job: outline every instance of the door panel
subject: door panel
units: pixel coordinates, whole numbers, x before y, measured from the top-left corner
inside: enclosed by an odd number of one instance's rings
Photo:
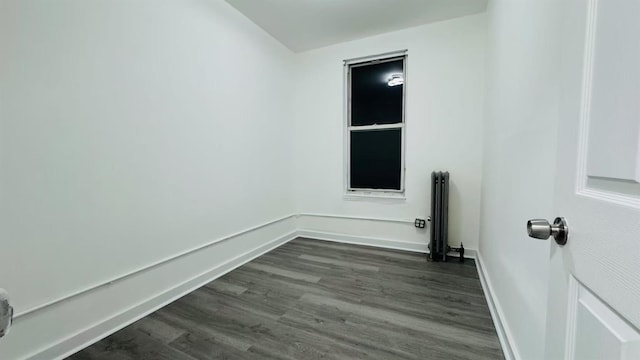
[[[556,160],[555,212],[548,217],[563,216],[569,223],[569,241],[564,247],[552,243],[546,344],[546,359],[640,359],[638,336],[640,325],[640,187],[638,175],[640,132],[640,0],[564,0],[561,61],[558,74],[560,81],[560,95],[558,113],[558,149]]]
[[[640,332],[629,324],[609,307],[575,279],[570,277],[568,316],[570,326],[567,333],[567,352],[566,359],[573,360],[604,359],[640,359]]]
[[[637,185],[640,181],[640,102],[635,95],[640,93],[640,66],[640,42],[637,36],[640,32],[640,2],[631,0],[593,1],[587,32],[585,75],[585,107],[589,133],[588,140],[587,176],[591,178],[601,178],[615,180],[611,182],[612,188],[605,189],[616,191],[615,184],[627,181]]]

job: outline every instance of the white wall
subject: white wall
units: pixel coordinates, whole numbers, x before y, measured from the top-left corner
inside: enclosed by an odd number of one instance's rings
[[[450,241],[453,245],[462,242],[469,248],[477,248],[479,221],[482,144],[482,124],[484,95],[484,53],[486,29],[485,15],[481,14],[408,29],[310,51],[297,55],[298,77],[295,89],[296,153],[296,202],[299,212],[304,213],[367,217],[400,220],[405,222],[389,222],[309,216],[301,216],[299,224],[300,228],[310,230],[316,235],[353,240],[374,241],[363,238],[378,238],[375,242],[390,244],[399,242],[399,247],[424,251],[428,242],[428,232],[413,228],[413,218],[429,216],[430,192],[430,173],[434,170],[447,170],[451,172],[450,223]],[[344,200],[344,171],[343,60],[393,51],[408,49],[406,102],[406,200]]]
[[[450,241],[477,250],[480,216],[485,70],[486,15],[481,14],[395,32],[294,55],[221,0],[156,1],[6,0],[0,2],[0,246],[0,286],[10,291],[18,316],[11,334],[0,343],[0,358],[54,358],[121,326],[294,236],[297,227],[308,235],[425,251],[429,232],[413,228],[413,218],[428,216],[430,171],[443,169],[451,172]],[[406,200],[348,200],[344,198],[343,59],[408,48],[406,175]],[[545,67],[500,47],[518,40],[497,30],[506,28],[504,14],[495,10],[490,24],[496,55],[514,58],[516,68],[494,61],[488,128],[522,129],[510,127],[518,106],[498,101],[503,96],[526,106],[525,95],[532,95],[506,76],[520,66]],[[510,175],[501,160],[517,160],[499,151],[518,152],[519,138],[505,139],[488,131],[490,159],[484,161],[485,179],[484,234],[494,234],[507,199]],[[515,286],[512,277],[514,261],[499,254],[524,257],[522,249],[498,249],[508,240],[485,235],[481,246],[490,273],[502,300]],[[543,90],[533,74],[517,75],[532,83],[526,89]],[[65,300],[37,310],[32,309],[59,299]],[[548,215],[527,211],[527,217]],[[523,182],[527,175],[520,171],[517,180]],[[542,41],[533,47],[544,49]]]
[[[291,113],[292,54],[223,1],[130,1],[126,0],[100,1],[65,0],[51,1],[7,0],[0,2],[0,267],[0,286],[10,291],[17,314],[245,229],[294,213],[291,156],[293,129]],[[196,278],[234,259],[295,231],[295,220],[290,218],[260,229],[260,235],[243,235],[150,270],[133,277],[18,318],[12,333],[0,343],[0,359],[13,359],[36,353],[83,329],[89,328],[177,285]]]
[[[557,116],[557,88],[556,84],[558,61],[557,37],[559,20],[558,1],[529,1],[495,0],[490,3],[488,11],[488,49],[487,100],[484,140],[484,150],[480,255],[486,274],[491,285],[496,306],[502,315],[502,323],[509,338],[516,358],[527,359],[541,359],[544,355],[544,345],[549,257],[549,242],[527,238],[525,223],[530,218],[553,218],[552,205],[554,186]]]

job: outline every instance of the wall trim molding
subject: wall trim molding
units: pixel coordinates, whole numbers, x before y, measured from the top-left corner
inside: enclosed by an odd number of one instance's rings
[[[103,319],[44,348],[39,349],[28,355],[24,359],[62,359],[125,327],[223,275],[268,252],[298,237],[358,245],[421,253],[428,253],[427,243],[414,242],[303,229],[297,224],[293,224],[293,230],[266,243],[245,252],[207,270],[136,303],[108,318]],[[135,275],[150,271],[160,266],[226,241],[279,222],[302,216],[356,220],[363,220],[410,224],[413,225],[413,221],[394,219],[387,219],[367,217],[302,213],[289,215],[222,237],[155,262],[128,273],[75,292],[19,313],[15,318],[23,320],[41,311],[79,296],[88,295],[96,290],[122,282]],[[472,249],[465,249],[465,258],[476,258],[476,251]],[[500,327],[490,304],[496,327]],[[487,297],[491,290],[485,290]],[[450,255],[457,256],[456,252]],[[488,299],[489,304],[493,303]]]
[[[426,253],[428,252],[426,243],[422,244],[418,243],[369,237],[343,234],[311,230],[298,229],[298,236],[306,238],[336,242],[358,245],[368,246],[422,253]]]
[[[429,254],[427,243],[421,243],[371,237],[335,233],[322,231],[298,229],[298,236],[306,238],[343,243],[383,248]],[[475,259],[477,250],[465,248],[465,258]],[[458,256],[458,253],[452,252],[448,254],[454,256]]]
[[[302,216],[310,217],[333,218],[341,219],[362,220],[377,221],[381,222],[402,223],[414,225],[414,220],[384,218],[372,217],[359,216],[341,215],[323,214],[317,213],[301,213],[296,216],[299,217],[304,217]]]
[[[302,216],[314,217],[333,218],[376,221],[385,222],[414,224],[412,220],[390,219],[370,217],[339,215],[304,213],[287,215],[255,226],[208,242],[192,248],[159,260],[128,273],[119,275],[109,280],[98,283],[36,306],[17,312],[14,316],[14,320],[16,320],[57,304],[92,291],[102,287],[112,285],[124,279],[180,258],[222,242],[245,234],[290,218],[298,218]],[[424,252],[419,249],[411,250],[411,247],[400,247],[399,250],[415,251]],[[370,245],[366,242],[359,245]],[[415,243],[407,243],[411,245]],[[377,246],[372,244],[370,246]]]
[[[416,252],[429,253],[427,243],[422,243],[411,241],[379,238],[368,236],[351,235],[345,234],[305,229],[299,226],[298,231],[312,231],[326,238],[321,238],[310,236],[308,237],[323,240],[334,241],[361,245],[379,247]],[[339,215],[316,213],[301,213],[296,216],[297,218],[304,217],[332,219],[339,219],[383,222],[409,225],[413,228],[414,224],[414,220],[375,217],[344,215]],[[465,248],[465,258],[470,258],[475,259],[476,255],[476,249],[472,248]],[[447,255],[454,256],[460,255],[455,252],[451,252]],[[430,216],[426,216],[426,218],[430,227]]]
[[[189,279],[163,292],[138,303],[115,315],[88,328],[82,330],[45,349],[25,357],[29,359],[62,359],[127,326],[174,301],[254,259],[298,237],[297,231],[293,231],[267,243],[239,255],[227,261]],[[275,222],[289,218],[289,216],[273,222]],[[251,228],[254,230],[261,227]]]
[[[478,250],[476,254],[476,265],[483,291],[485,295],[492,319],[495,326],[500,343],[506,360],[520,360],[521,358],[513,340],[513,336],[505,320],[505,316],[498,300],[495,296],[495,292],[492,285],[490,278],[486,272],[481,254]]]
[[[109,286],[139,273],[147,271],[169,262],[212,246],[222,242],[245,234],[276,223],[296,216],[296,214],[292,214],[263,223],[258,225],[211,241],[195,247],[170,256],[139,268],[139,269],[117,276],[113,279],[101,282],[71,293],[53,300],[19,312],[14,315],[14,320],[21,318],[70,299],[84,294],[105,286]]]

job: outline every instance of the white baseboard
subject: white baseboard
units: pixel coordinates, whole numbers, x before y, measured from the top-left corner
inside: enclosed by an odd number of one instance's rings
[[[61,359],[117,331],[259,256],[299,237],[422,253],[428,253],[427,244],[423,243],[301,229],[296,230],[290,215],[224,238],[229,239],[233,237],[254,238],[246,244],[254,244],[252,249],[207,269],[207,257],[222,240],[218,240],[163,261],[119,278],[114,282],[94,287],[71,294],[68,298],[60,299],[22,314],[12,335],[16,336],[20,327],[27,327],[20,330],[24,335],[19,341],[21,350],[16,349],[4,353],[0,347],[0,357],[35,360],[42,359]],[[116,294],[136,288],[133,284],[145,284],[147,280],[162,278],[181,268],[185,275],[175,276],[173,280],[164,279],[169,286],[146,292],[151,296],[134,298],[128,302],[124,300],[103,315],[94,314],[92,321],[81,322],[76,325],[69,325],[67,335],[60,339],[51,338],[51,345],[43,346],[41,342],[31,340],[34,330],[48,328],[53,318],[65,318],[81,310],[100,309],[101,302],[108,301]],[[198,270],[187,273],[193,258],[203,265]],[[472,249],[465,249],[465,257],[475,258],[476,252]],[[255,246],[260,238],[276,238],[269,242]]]
[[[520,360],[521,358],[518,352],[512,335],[506,322],[504,321],[505,317],[499,302],[495,295],[491,281],[485,269],[481,255],[478,251],[476,254],[476,264],[480,280],[495,328],[506,360]]]
[[[253,249],[238,256],[174,287],[167,291],[135,305],[119,314],[70,337],[38,354],[34,355],[29,359],[62,359],[125,327],[159,309],[246,263],[298,237],[295,231],[257,248]]]
[[[298,234],[294,231],[259,247],[244,253],[232,259],[186,281],[174,287],[167,291],[135,305],[121,313],[80,332],[45,350],[31,357],[31,359],[62,359],[123,328],[163,307],[242,265],[296,238]]]
[[[311,230],[302,230],[298,229],[298,235],[301,237],[313,239],[360,245],[377,247],[423,253],[428,253],[427,244],[424,244],[385,239],[359,236],[317,231]]]
[[[405,241],[378,238],[335,233],[312,230],[302,230],[298,229],[298,235],[301,237],[320,240],[376,247],[422,253],[429,253],[428,246],[426,243],[409,242]],[[476,252],[474,249],[465,249],[465,258],[475,258]],[[455,256],[459,256],[459,253],[452,252],[448,255]]]

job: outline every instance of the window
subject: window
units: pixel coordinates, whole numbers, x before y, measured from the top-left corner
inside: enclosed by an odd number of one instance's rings
[[[381,192],[404,193],[404,138],[405,68],[406,54],[399,56],[386,57],[363,61],[346,61],[347,101],[347,193],[370,192]]]

